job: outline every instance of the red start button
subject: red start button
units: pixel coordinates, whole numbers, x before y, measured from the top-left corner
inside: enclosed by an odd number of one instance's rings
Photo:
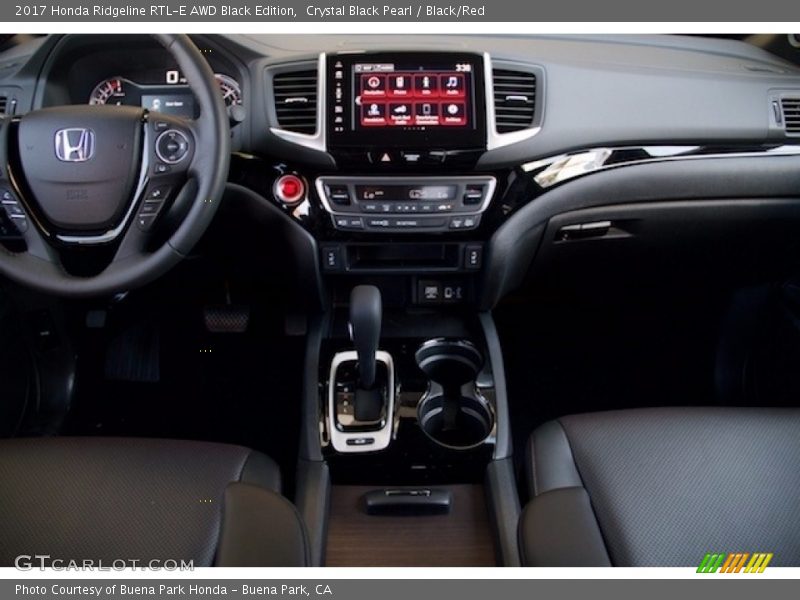
[[[277,179],[274,186],[274,193],[278,200],[286,204],[292,205],[298,203],[304,198],[306,189],[304,181],[298,176],[290,174],[286,174]]]

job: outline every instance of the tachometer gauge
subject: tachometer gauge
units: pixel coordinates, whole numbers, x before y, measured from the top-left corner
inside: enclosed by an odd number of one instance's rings
[[[223,98],[227,107],[235,105],[242,105],[242,100],[241,89],[237,81],[227,75],[219,74],[214,74],[223,95]]]
[[[89,105],[100,105],[104,104],[115,105],[121,105],[125,104],[125,92],[122,78],[112,78],[100,82],[93,90],[90,95],[89,100]]]

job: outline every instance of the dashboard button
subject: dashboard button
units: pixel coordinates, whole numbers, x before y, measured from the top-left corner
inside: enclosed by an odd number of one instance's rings
[[[305,182],[299,176],[292,174],[284,174],[277,178],[273,186],[273,191],[275,196],[281,203],[292,206],[302,201],[306,193],[306,189]]]
[[[341,251],[341,247],[337,246],[330,246],[322,248],[322,265],[324,270],[329,271],[338,271],[342,269]]]
[[[402,160],[407,164],[413,165],[419,163],[423,157],[423,153],[419,152],[406,151],[402,151],[400,155]]]
[[[395,156],[393,152],[387,151],[372,151],[368,153],[368,158],[370,163],[378,165],[389,165],[395,163]]]
[[[346,445],[351,446],[364,446],[371,445],[375,443],[375,439],[372,437],[361,437],[357,438],[350,438],[346,440]]]
[[[465,189],[463,197],[463,201],[464,205],[476,205],[481,203],[484,197],[484,186],[468,185]]]
[[[416,228],[423,227],[423,221],[418,219],[395,219],[393,225],[394,227],[403,228]]]
[[[463,227],[466,229],[472,229],[478,226],[480,220],[480,216],[464,216]]]
[[[482,262],[482,246],[478,245],[468,245],[465,249],[465,266],[467,269],[474,270],[480,269]]]
[[[469,216],[460,216],[452,217],[450,221],[449,228],[454,230],[469,229],[473,229],[479,225],[480,217],[476,215],[471,215]]]
[[[393,221],[387,218],[369,218],[366,223],[369,228],[377,228],[382,229],[389,228],[393,226]]]
[[[332,203],[337,205],[344,206],[352,204],[349,190],[346,185],[332,185],[328,187],[328,195]]]
[[[364,228],[364,224],[362,218],[358,217],[339,216],[334,218],[334,223],[336,228],[340,229],[359,230]]]

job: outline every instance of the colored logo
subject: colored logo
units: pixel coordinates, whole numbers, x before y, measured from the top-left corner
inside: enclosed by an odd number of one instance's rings
[[[696,573],[737,573],[741,572],[746,573],[763,573],[773,558],[773,553],[706,553],[697,569]]]

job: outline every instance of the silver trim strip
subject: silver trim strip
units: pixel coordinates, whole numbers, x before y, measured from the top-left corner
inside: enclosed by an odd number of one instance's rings
[[[526,163],[521,166],[524,172],[531,173],[534,180],[542,189],[548,189],[579,177],[603,171],[629,166],[665,162],[727,158],[750,158],[781,155],[786,156],[800,156],[800,145],[772,145],[759,150],[736,150],[724,151],[702,146],[680,146],[604,147],[587,149],[582,151],[558,155]],[[641,157],[624,159],[617,156],[632,152],[639,153]]]
[[[357,351],[352,351],[339,352],[334,355],[331,365],[328,388],[328,429],[332,447],[339,453],[361,453],[378,451],[387,448],[391,442],[394,417],[395,393],[395,374],[393,360],[390,353],[378,350],[376,354],[376,360],[385,364],[388,372],[388,404],[385,422],[379,430],[365,432],[343,432],[335,427],[335,392],[336,376],[338,369],[344,362],[357,361]],[[347,445],[347,440],[370,437],[375,440],[373,444],[365,446],[361,445]]]
[[[496,178],[492,176],[454,176],[450,177],[400,176],[354,177],[344,176],[320,176],[315,181],[315,188],[325,210],[331,215],[346,215],[350,216],[364,214],[359,212],[337,211],[332,208],[325,193],[324,185],[328,183],[336,183],[357,185],[362,184],[413,185],[417,183],[424,185],[431,184],[467,184],[474,183],[487,185],[486,197],[480,206],[472,210],[462,213],[447,213],[455,215],[465,214],[469,215],[482,214],[488,207],[491,202],[495,192],[497,183]],[[426,215],[421,214],[418,216],[436,216],[436,214]]]
[[[326,55],[324,52],[319,54],[317,65],[318,72],[317,89],[317,128],[315,134],[306,134],[289,131],[276,127],[271,127],[270,132],[274,135],[290,143],[318,151],[323,152],[327,152],[326,135],[326,115],[325,111],[326,97]],[[267,100],[274,103],[274,91],[272,97]]]

